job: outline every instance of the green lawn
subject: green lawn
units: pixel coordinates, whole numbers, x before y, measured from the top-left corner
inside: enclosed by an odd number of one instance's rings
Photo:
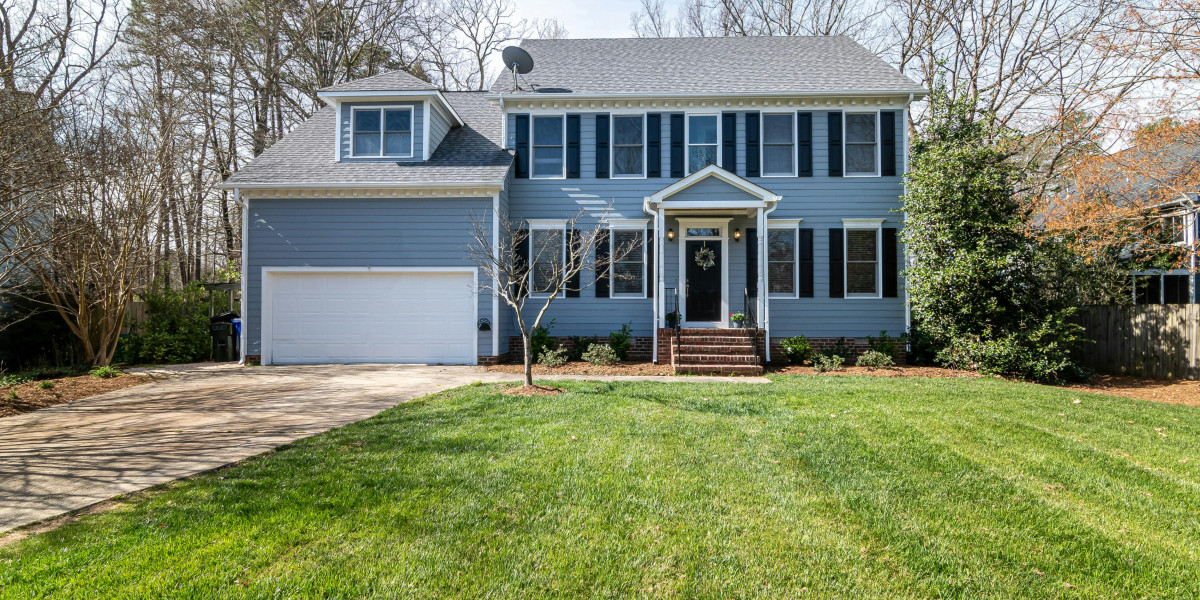
[[[0,550],[0,596],[25,598],[396,597],[908,598],[1103,597],[1198,598],[1200,588],[1200,410],[993,380],[781,377],[770,385],[681,383],[562,383],[570,392],[557,397],[522,398],[498,395],[490,385],[461,388],[397,407],[372,419],[299,442],[237,467],[197,478]]]

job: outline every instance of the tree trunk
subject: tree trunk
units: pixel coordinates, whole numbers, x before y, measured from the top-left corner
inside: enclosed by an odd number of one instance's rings
[[[531,337],[528,332],[523,332],[524,348],[524,384],[527,386],[533,386],[532,371],[532,367],[533,361],[531,345]]]

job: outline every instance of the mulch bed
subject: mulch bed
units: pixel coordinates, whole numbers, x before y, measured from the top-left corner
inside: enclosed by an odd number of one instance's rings
[[[561,388],[533,385],[529,386],[521,385],[514,387],[508,387],[498,386],[503,388],[500,393],[505,395],[530,397],[531,396],[556,396],[567,391]]]
[[[1087,384],[1078,384],[1063,386],[1068,389],[1109,394],[1150,401],[1200,407],[1200,381],[1147,379],[1128,376],[1097,375]]]
[[[0,388],[0,418],[24,413],[55,405],[152,382],[155,379],[149,376],[128,374],[110,378],[101,378],[85,375],[48,380],[54,382],[54,387],[47,389],[38,388],[39,382],[29,382],[7,387]],[[11,391],[16,391],[17,399],[11,399]]]
[[[889,378],[900,377],[957,378],[978,378],[986,376],[978,373],[937,367],[917,366],[900,366],[870,369],[866,367],[848,366],[836,371],[831,371],[819,373],[815,372],[811,366],[803,365],[788,365],[779,367],[769,367],[768,373],[780,375],[844,376],[859,375],[864,375]]]
[[[533,376],[558,375],[592,375],[609,376],[632,375],[657,376],[668,376],[673,374],[670,364],[656,364],[648,362],[622,362],[609,366],[594,365],[581,361],[573,361],[558,367],[546,367],[538,364],[533,365]],[[487,367],[487,371],[510,373],[524,373],[524,367],[520,364],[503,364]]]

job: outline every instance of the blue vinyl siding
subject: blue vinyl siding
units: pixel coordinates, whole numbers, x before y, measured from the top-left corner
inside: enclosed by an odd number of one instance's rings
[[[395,199],[367,200],[321,199],[250,200],[249,211],[246,315],[249,321],[246,354],[261,354],[262,267],[322,267],[448,267],[477,266],[468,259],[467,248],[471,242],[471,214],[486,215],[491,226],[492,197],[463,199]],[[479,316],[498,321],[492,314],[492,294],[480,292],[478,296]],[[492,355],[492,332],[478,332],[478,351],[481,356]]]
[[[383,103],[373,102],[371,103],[344,103],[340,104],[339,129],[339,147],[342,160],[347,162],[380,160],[395,161],[399,160],[416,162],[422,160],[424,127],[424,104],[420,102],[397,102]],[[413,112],[412,116],[413,158],[399,159],[395,157],[360,158],[354,158],[350,156],[352,152],[352,110],[357,107],[381,107],[411,108]]]
[[[431,153],[436,150],[442,140],[452,127],[450,117],[439,107],[435,104],[430,116],[430,139]]]

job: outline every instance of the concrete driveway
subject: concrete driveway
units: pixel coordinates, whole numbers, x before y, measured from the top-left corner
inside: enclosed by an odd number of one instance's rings
[[[109,498],[228,464],[286,443],[365,418],[414,397],[474,382],[512,380],[518,376],[484,371],[474,367],[399,365],[340,365],[240,368],[232,365],[179,371],[173,378],[0,420],[0,531],[83,508]]]

